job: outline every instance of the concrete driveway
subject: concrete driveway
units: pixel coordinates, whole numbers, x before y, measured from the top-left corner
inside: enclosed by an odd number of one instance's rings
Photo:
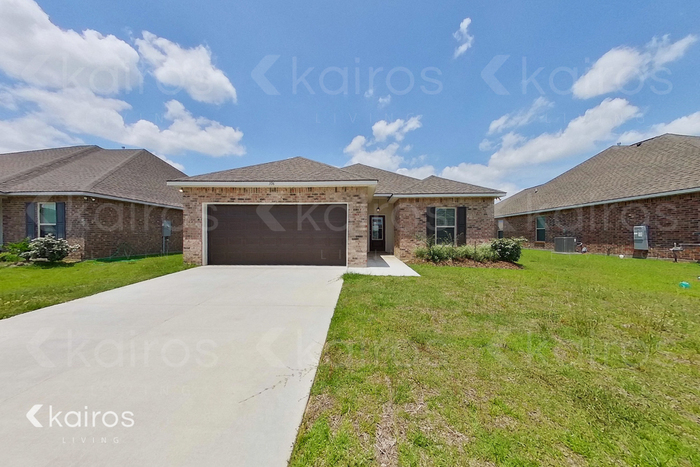
[[[112,465],[117,466],[195,465],[200,466],[285,466],[301,420],[322,347],[342,284],[340,278],[346,268],[324,267],[241,267],[211,266],[184,271],[0,321],[0,451],[3,465],[24,466]]]

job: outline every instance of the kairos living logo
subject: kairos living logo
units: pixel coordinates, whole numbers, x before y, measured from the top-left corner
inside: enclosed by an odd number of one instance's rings
[[[32,425],[37,428],[49,427],[50,428],[57,427],[61,428],[65,427],[72,428],[113,428],[119,426],[126,428],[131,428],[135,425],[134,413],[130,411],[124,411],[119,413],[112,411],[101,411],[89,410],[86,405],[83,410],[59,411],[55,410],[53,406],[49,404],[48,411],[41,416],[39,414],[44,404],[35,404],[26,414],[27,418]],[[44,419],[48,416],[48,422]],[[39,420],[44,420],[44,424]]]

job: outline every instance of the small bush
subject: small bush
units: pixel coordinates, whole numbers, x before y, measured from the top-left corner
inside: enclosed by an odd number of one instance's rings
[[[71,246],[65,239],[58,239],[52,234],[48,234],[47,236],[34,239],[29,244],[29,250],[20,254],[20,256],[28,260],[34,261],[39,260],[44,260],[50,262],[55,262],[63,260],[71,253],[79,249],[78,245]]]
[[[437,263],[453,260],[456,256],[456,248],[452,245],[436,244],[432,244],[424,247],[420,247],[414,251],[415,256],[420,259]]]
[[[525,239],[519,238],[504,238],[493,240],[490,245],[491,248],[496,254],[501,261],[505,261],[513,263],[517,262],[520,259],[522,251],[522,245]]]
[[[0,262],[5,262],[14,263],[22,261],[21,257],[15,254],[8,252],[2,252],[4,253],[0,253]]]
[[[492,249],[489,243],[477,245],[465,245],[461,246],[432,244],[417,248],[414,253],[417,258],[427,261],[438,263],[455,260],[471,260],[479,262],[485,262],[498,261],[498,256]]]
[[[483,263],[497,261],[498,257],[491,248],[490,244],[486,243],[487,244],[473,245],[465,245],[456,248],[457,252],[456,259],[466,259]]]
[[[30,238],[26,238],[18,242],[8,243],[1,249],[5,252],[15,255],[19,256],[23,253],[28,252],[30,248],[29,246],[30,242]]]

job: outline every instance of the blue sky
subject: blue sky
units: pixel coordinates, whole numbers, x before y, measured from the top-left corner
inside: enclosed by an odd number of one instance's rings
[[[547,180],[612,144],[632,142],[666,132],[700,134],[700,84],[699,3],[684,1],[588,2],[451,2],[387,1],[381,2],[275,1],[121,2],[0,0],[0,148],[3,152],[84,143],[113,147],[143,147],[183,168],[191,175],[301,155],[338,166],[360,162],[420,177],[434,174],[513,192]],[[371,92],[369,76],[373,68],[375,76]]]

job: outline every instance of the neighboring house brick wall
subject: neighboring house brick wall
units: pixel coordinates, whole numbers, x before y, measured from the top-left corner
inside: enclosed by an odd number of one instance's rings
[[[494,198],[402,198],[397,200],[394,207],[394,255],[403,260],[415,260],[415,249],[426,244],[426,211],[428,207],[454,207],[467,206],[467,226],[466,239],[468,244],[487,242],[494,238],[495,227],[494,212]]]
[[[25,238],[26,227],[25,212],[25,203],[34,202],[66,202],[66,239],[72,245],[79,244],[80,250],[72,255],[71,259],[90,259],[114,256],[150,254],[161,253],[161,231],[162,220],[171,220],[173,225],[173,233],[169,245],[169,252],[182,252],[182,223],[183,215],[181,210],[158,207],[136,203],[109,200],[98,198],[85,200],[82,196],[28,197],[13,197],[3,199],[3,213],[4,239],[6,243],[19,241]]]
[[[700,193],[689,194],[599,205],[573,209],[565,209],[543,213],[500,218],[504,220],[504,237],[525,237],[528,241],[528,246],[543,247],[552,250],[554,238],[560,236],[574,236],[587,247],[590,253],[633,255],[633,226],[638,225],[649,225],[649,257],[672,258],[671,247],[676,243],[700,243],[700,236],[693,233],[700,231]],[[545,244],[535,244],[535,224],[537,216],[545,216],[547,223]],[[679,258],[691,260],[700,260],[700,247],[686,247],[685,251],[679,254]]]
[[[310,187],[288,188],[281,187],[239,188],[203,188],[183,187],[184,218],[184,261],[190,263],[203,265],[202,250],[202,207],[203,203],[246,203],[250,204],[265,203],[320,203],[348,203],[348,244],[347,258],[349,266],[366,266],[367,252],[368,214],[367,212],[368,190],[363,187],[345,187],[331,188]]]

